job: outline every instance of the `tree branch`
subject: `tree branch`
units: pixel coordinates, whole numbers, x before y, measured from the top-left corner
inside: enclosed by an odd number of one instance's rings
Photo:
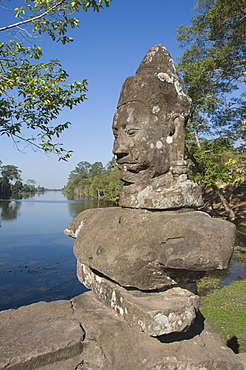
[[[29,23],[33,22],[32,23],[39,19],[43,18],[43,17],[51,12],[60,5],[65,2],[65,0],[61,0],[61,1],[53,5],[50,9],[39,15],[35,17],[24,20],[8,26],[2,27],[1,26],[0,31],[5,31],[13,28],[18,27],[25,24]]]
[[[185,145],[185,153],[188,158],[192,161],[198,172],[199,172],[204,175],[204,169],[200,166],[198,162],[194,156],[189,150],[187,145]]]

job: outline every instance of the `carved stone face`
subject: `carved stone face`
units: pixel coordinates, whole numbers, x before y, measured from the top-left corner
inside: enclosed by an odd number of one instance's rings
[[[139,102],[130,102],[119,107],[116,112],[112,126],[115,139],[114,142],[113,150],[120,173],[120,179],[128,183],[138,183],[145,182],[152,178],[168,172],[170,165],[170,145],[171,138],[169,135],[170,129],[168,125],[161,124],[155,114],[151,114],[143,103]]]

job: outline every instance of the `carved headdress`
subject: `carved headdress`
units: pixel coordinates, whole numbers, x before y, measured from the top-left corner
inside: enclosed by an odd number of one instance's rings
[[[177,73],[171,56],[164,46],[159,44],[150,49],[142,61],[137,70],[135,75],[127,78],[123,85],[118,103],[118,107],[124,104],[135,101],[142,102],[147,106],[150,113],[157,115],[160,120],[165,120],[174,115],[179,115],[186,118],[190,111],[191,103],[191,99],[183,92],[179,83]]]

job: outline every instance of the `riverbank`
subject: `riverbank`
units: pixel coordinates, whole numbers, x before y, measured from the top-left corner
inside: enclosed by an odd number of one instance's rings
[[[224,271],[216,271],[208,272],[205,277],[198,282],[198,290],[201,297],[201,304],[200,309],[203,314],[211,325],[213,329],[220,337],[223,343],[228,346],[236,353],[241,353],[246,352],[246,298],[245,294],[246,286],[246,225],[244,217],[244,208],[237,226],[237,233],[236,244],[229,269],[231,272],[231,278],[227,283],[228,287],[221,283],[228,280],[228,270]]]

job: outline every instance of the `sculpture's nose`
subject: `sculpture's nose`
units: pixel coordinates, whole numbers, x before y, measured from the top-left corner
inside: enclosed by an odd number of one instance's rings
[[[125,133],[120,131],[118,137],[115,138],[113,148],[113,152],[117,157],[122,157],[128,154],[129,153],[128,144],[127,138]]]

